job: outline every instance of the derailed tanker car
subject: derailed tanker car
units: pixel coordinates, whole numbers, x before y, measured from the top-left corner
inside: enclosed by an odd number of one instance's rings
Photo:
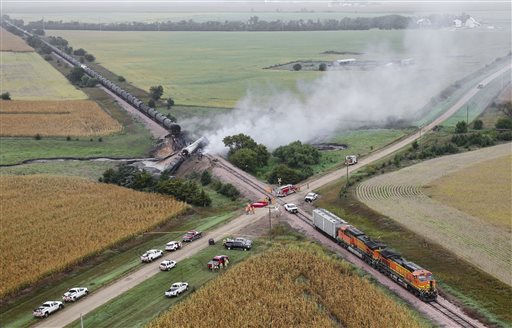
[[[313,212],[313,225],[329,237],[373,267],[389,277],[425,302],[435,301],[438,294],[436,287],[436,283],[431,272],[422,268],[416,264],[408,261],[392,250],[388,249],[386,245],[380,242],[373,240],[363,232],[352,226],[342,219],[330,212],[324,209],[315,209]]]
[[[143,103],[142,101],[103,76],[89,67],[79,62],[77,59],[39,37],[20,28],[6,21],[6,23],[16,28],[25,34],[29,36],[38,38],[43,43],[50,48],[55,53],[76,67],[81,67],[87,75],[98,80],[99,83],[144,114],[168,130],[169,130],[172,135],[179,135],[181,131],[180,125],[176,124],[156,110]]]

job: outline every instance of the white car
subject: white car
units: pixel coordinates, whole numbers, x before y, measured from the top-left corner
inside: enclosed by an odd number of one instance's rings
[[[188,283],[186,282],[175,282],[177,283],[173,283],[169,289],[165,292],[165,296],[168,297],[173,297],[177,296],[182,293],[188,290]]]
[[[141,257],[141,261],[144,262],[150,262],[164,255],[162,250],[152,249],[144,253]]]
[[[64,304],[62,302],[58,301],[47,301],[33,311],[33,313],[34,317],[41,318],[45,317],[44,318],[48,317],[48,315],[57,311],[63,308],[64,308]]]
[[[165,260],[163,261],[162,261],[159,267],[161,271],[167,271],[175,267],[176,267],[177,262],[173,260]]]
[[[291,213],[298,213],[298,208],[295,204],[291,203],[289,203],[284,205],[285,210]]]
[[[166,244],[165,249],[167,251],[175,251],[182,248],[182,243],[178,241],[171,241]]]
[[[68,290],[69,291],[65,293],[62,298],[64,302],[74,302],[78,299],[87,295],[88,293],[88,289],[83,287],[79,287],[77,288],[72,288]]]
[[[318,194],[311,192],[306,195],[304,200],[307,202],[311,202],[315,201],[318,197]]]

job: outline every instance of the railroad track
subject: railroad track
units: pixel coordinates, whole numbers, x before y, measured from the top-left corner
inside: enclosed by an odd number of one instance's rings
[[[441,313],[445,316],[449,318],[454,322],[458,324],[460,327],[471,328],[479,328],[479,326],[474,324],[447,307],[443,305],[436,301],[432,302],[427,303],[427,304]]]
[[[455,324],[448,327],[476,328],[480,328],[481,326],[474,324],[463,316],[457,313],[448,307],[436,301],[433,302],[425,303],[429,307],[433,309]],[[265,188],[248,178],[243,174],[217,160],[215,163],[219,167],[225,170],[245,183],[265,195],[272,197],[273,195],[268,192]],[[310,217],[302,211],[300,210],[294,215],[309,226],[315,228]],[[276,198],[276,203],[283,205],[287,202],[281,198]],[[209,155],[205,155],[212,159],[214,158]],[[345,250],[341,247],[340,245],[341,250]]]

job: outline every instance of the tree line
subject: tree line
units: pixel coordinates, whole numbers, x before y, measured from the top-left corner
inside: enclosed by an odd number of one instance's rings
[[[246,21],[214,21],[198,22],[191,20],[156,22],[139,22],[101,23],[70,21],[38,21],[30,22],[24,27],[30,30],[54,29],[61,30],[96,30],[119,31],[311,31],[334,30],[359,30],[380,29],[384,30],[416,28],[421,26],[417,24],[418,18],[398,15],[386,15],[375,17],[363,17],[335,19],[315,20],[311,19],[305,20],[301,19],[288,21],[278,20],[269,21],[261,20],[256,16],[252,16]],[[453,19],[465,19],[467,15],[463,14],[459,16],[447,15],[432,15],[425,17],[430,23],[429,27],[440,27],[453,26]],[[23,20],[13,20],[18,25],[24,26]]]

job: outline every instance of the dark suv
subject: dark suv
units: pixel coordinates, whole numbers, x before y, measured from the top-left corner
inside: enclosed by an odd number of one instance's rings
[[[250,250],[253,244],[239,240],[227,240],[224,244],[225,248],[229,249],[227,250],[234,249],[240,249],[246,251],[246,250]]]

